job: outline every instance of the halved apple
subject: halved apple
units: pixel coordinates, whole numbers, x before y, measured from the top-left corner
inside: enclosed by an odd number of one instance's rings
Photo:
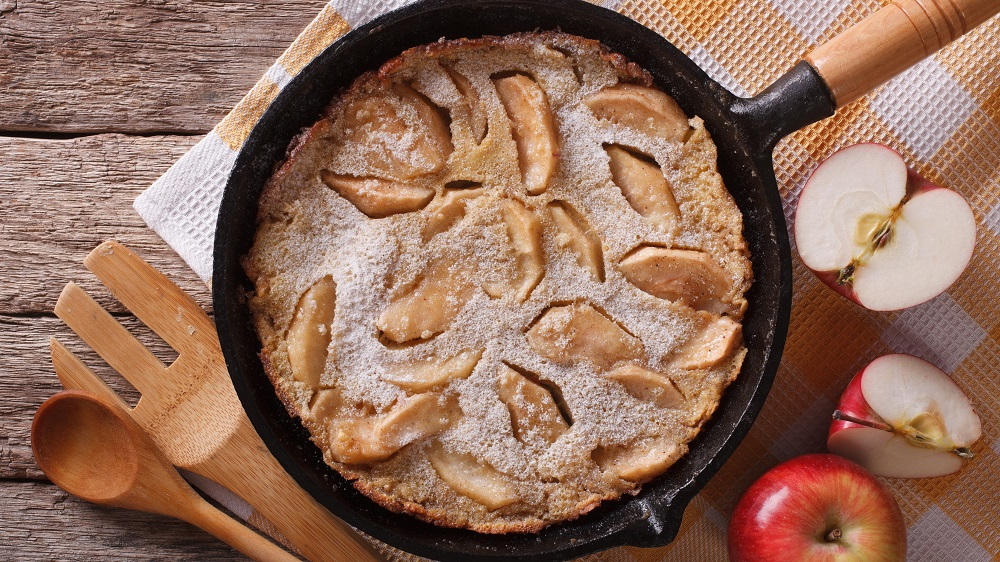
[[[960,194],[927,181],[909,169],[898,152],[880,144],[858,144],[840,150],[821,163],[804,186],[798,201],[794,226],[795,241],[802,261],[825,283],[841,294],[869,309],[880,311],[895,310],[917,305],[945,291],[964,271],[973,253],[976,235],[976,224],[971,208]]]
[[[893,354],[883,356],[871,362],[854,377],[843,393],[829,431],[827,444],[830,451],[855,461],[874,473],[883,476],[913,478],[945,475],[958,471],[964,460],[973,456],[969,448],[981,437],[981,423],[968,398],[949,376],[930,363],[909,355]]]
[[[320,376],[324,370],[331,338],[331,325],[334,317],[336,294],[336,287],[331,276],[324,276],[318,280],[305,291],[299,300],[286,336],[288,358],[294,379],[305,384],[313,390],[319,386]]]
[[[512,134],[518,150],[519,161],[523,182],[529,194],[536,195],[545,191],[556,168],[558,153],[558,137],[552,113],[544,90],[530,77],[523,74],[513,74],[495,79],[494,83],[498,96],[506,111],[511,123]]]

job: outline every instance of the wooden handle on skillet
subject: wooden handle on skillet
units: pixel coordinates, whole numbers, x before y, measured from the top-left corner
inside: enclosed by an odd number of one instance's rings
[[[1000,0],[896,0],[816,49],[804,58],[825,81],[838,108],[850,103],[970,30],[1000,11]]]

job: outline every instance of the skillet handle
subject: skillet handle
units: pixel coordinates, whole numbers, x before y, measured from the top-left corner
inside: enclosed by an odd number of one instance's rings
[[[1000,11],[1000,0],[896,0],[812,51],[805,59],[825,81],[838,108],[850,103],[919,61],[932,54]]]

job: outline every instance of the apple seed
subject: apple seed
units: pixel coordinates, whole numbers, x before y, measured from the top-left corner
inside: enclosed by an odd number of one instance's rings
[[[881,218],[874,214],[865,215],[860,219],[856,237],[866,244],[864,250],[846,266],[838,271],[836,282],[840,285],[845,285],[853,282],[853,277],[858,267],[865,264],[874,254],[878,250],[885,247],[893,238],[893,224],[900,215],[903,205],[909,200],[907,195],[886,217]]]

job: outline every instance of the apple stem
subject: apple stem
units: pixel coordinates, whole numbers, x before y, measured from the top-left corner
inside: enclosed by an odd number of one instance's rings
[[[838,409],[833,411],[832,418],[835,420],[842,420],[872,428],[890,432],[895,432],[890,425],[867,420],[864,420],[844,413]]]
[[[828,532],[825,537],[826,542],[837,542],[841,539],[843,534],[841,529],[839,527],[835,527]]]

